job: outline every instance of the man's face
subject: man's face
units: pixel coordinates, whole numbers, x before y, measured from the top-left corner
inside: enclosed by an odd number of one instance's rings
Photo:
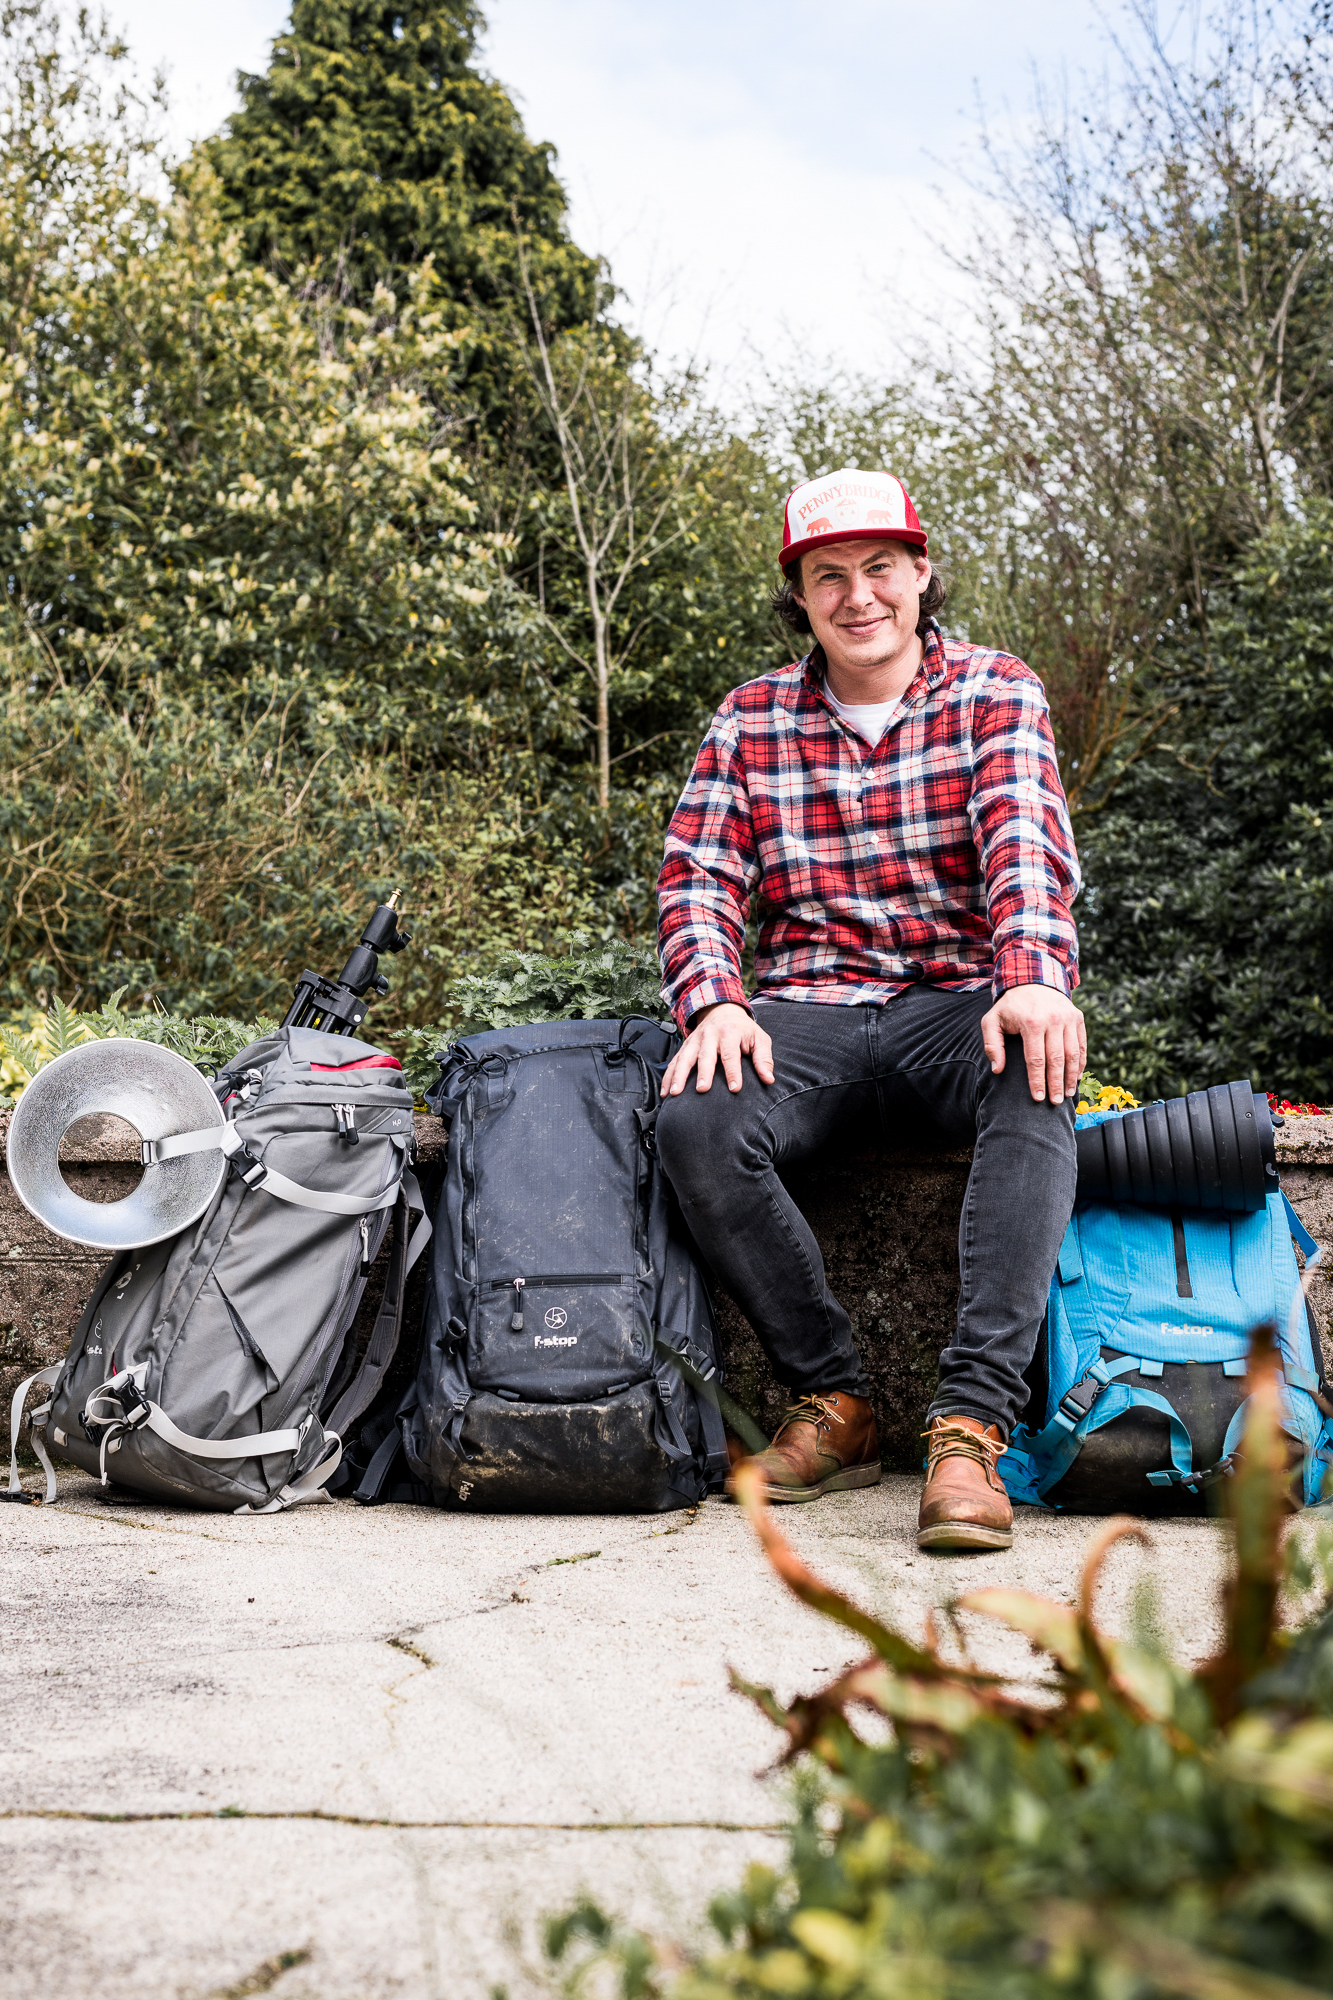
[[[901,655],[914,638],[920,611],[919,599],[932,574],[930,561],[898,541],[888,540],[834,543],[802,557],[793,587],[795,596],[809,618],[814,636],[833,662],[853,670],[882,667]]]

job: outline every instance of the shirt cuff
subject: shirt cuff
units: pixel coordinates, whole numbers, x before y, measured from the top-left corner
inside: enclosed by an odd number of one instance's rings
[[[1070,968],[1060,958],[1034,947],[1016,944],[1004,947],[996,957],[993,969],[992,990],[996,999],[1013,988],[1029,984],[1050,987],[1068,996],[1077,982],[1077,971]]]
[[[676,1004],[675,1017],[682,1034],[688,1034],[693,1020],[702,1010],[717,1004],[730,1003],[740,1006],[750,1013],[750,1004],[741,981],[737,976],[707,976],[688,988]]]

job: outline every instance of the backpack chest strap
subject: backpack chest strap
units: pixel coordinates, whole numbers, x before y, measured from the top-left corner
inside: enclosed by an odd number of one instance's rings
[[[211,1127],[142,1143],[142,1160],[145,1167],[172,1158],[218,1148],[231,1160],[235,1171],[248,1187],[262,1190],[291,1204],[330,1214],[360,1216],[392,1207],[397,1199],[397,1182],[380,1194],[369,1197],[350,1196],[302,1186],[265,1164],[250,1152],[233,1122],[219,1127]],[[392,1134],[391,1143],[401,1144]]]

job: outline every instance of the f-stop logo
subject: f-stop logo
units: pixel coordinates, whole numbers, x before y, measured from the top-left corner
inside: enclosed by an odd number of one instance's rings
[[[546,1336],[538,1334],[534,1337],[534,1348],[571,1347],[577,1344],[577,1336],[562,1334],[561,1330],[567,1325],[568,1315],[565,1310],[553,1306],[547,1310],[544,1316],[545,1327],[550,1330]]]

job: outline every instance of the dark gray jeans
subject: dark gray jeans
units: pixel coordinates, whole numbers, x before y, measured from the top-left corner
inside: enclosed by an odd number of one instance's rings
[[[756,1018],[773,1040],[776,1082],[765,1087],[745,1059],[742,1091],[730,1093],[720,1070],[709,1092],[697,1093],[692,1077],[682,1095],[664,1101],[657,1126],[658,1151],[701,1251],[753,1324],[780,1381],[794,1393],[870,1392],[846,1312],[828,1290],[819,1246],[781,1182],[780,1172],[840,1135],[908,1133],[926,1126],[942,1137],[976,1145],[959,1228],[960,1292],[957,1328],[943,1352],[932,1414],[964,1414],[999,1426],[1006,1437],[1027,1399],[1022,1373],[1031,1360],[1060,1243],[1072,1212],[1076,1173],[1072,1098],[1057,1106],[1031,1099],[1020,1039],[1007,1039],[1005,1071],[995,1077],[982,1047],[980,1021],[992,1003],[990,993],[913,987],[883,1006],[842,1007],[816,1003],[757,1002]]]

